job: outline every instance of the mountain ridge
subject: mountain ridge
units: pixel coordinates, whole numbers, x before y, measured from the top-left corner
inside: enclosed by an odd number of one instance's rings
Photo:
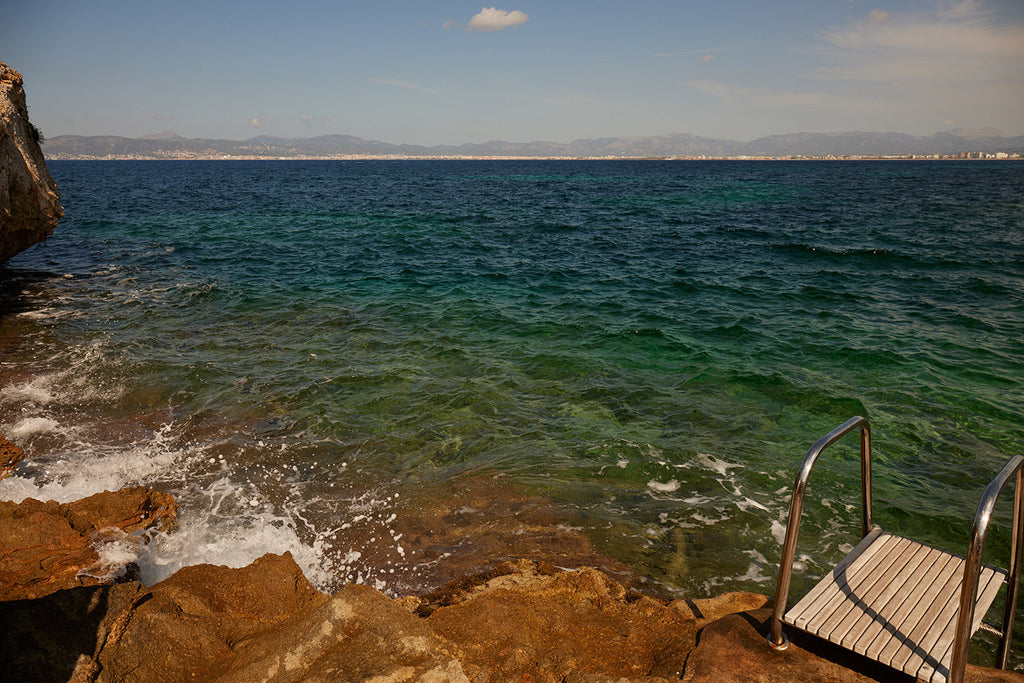
[[[546,141],[514,142],[491,140],[486,142],[428,146],[363,139],[352,135],[334,134],[300,138],[285,138],[263,135],[243,140],[185,138],[170,130],[142,137],[62,135],[46,140],[42,150],[48,159],[140,158],[147,159],[242,157],[246,158],[420,157],[667,158],[885,156],[919,156],[1003,153],[1009,155],[1024,155],[1024,136],[1007,137],[992,129],[969,130],[961,129],[922,136],[893,132],[854,131],[839,133],[804,132],[765,136],[748,142],[677,133],[654,136],[579,138],[567,143]]]

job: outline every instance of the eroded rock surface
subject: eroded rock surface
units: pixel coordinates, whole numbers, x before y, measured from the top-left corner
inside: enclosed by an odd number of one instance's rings
[[[0,263],[42,240],[51,234],[63,212],[56,183],[49,173],[40,147],[38,131],[29,121],[22,75],[4,63],[0,63]]]
[[[113,492],[104,492],[70,503],[63,504],[27,499],[19,503],[0,501],[0,601],[38,598],[62,589],[108,583],[124,574],[124,565],[105,560],[98,551],[106,546],[130,552],[132,544],[138,542],[130,533],[155,527],[170,531],[174,526],[178,504],[167,494],[141,486]]]
[[[427,619],[435,632],[464,650],[463,665],[474,682],[517,680],[561,681],[572,674],[639,680],[677,680],[683,671],[686,657],[695,644],[696,621],[662,602],[628,591],[603,573],[589,568],[566,572],[522,561],[507,575],[495,577],[483,585],[470,590],[462,601],[435,609]]]

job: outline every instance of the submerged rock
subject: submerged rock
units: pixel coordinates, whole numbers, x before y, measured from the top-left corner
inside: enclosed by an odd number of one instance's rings
[[[42,240],[51,234],[63,212],[56,183],[47,170],[41,148],[39,131],[29,121],[22,75],[0,61],[0,263]]]
[[[62,589],[108,583],[126,575],[137,539],[129,534],[155,527],[167,531],[174,529],[177,505],[170,495],[141,486],[113,492],[104,492],[70,503],[63,504],[27,499],[19,503],[0,501],[0,600],[15,600],[41,597]]]

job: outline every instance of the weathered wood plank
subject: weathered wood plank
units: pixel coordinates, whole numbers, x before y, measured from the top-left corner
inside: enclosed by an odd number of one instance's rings
[[[785,622],[924,680],[944,682],[948,675],[964,568],[964,558],[891,534],[872,532],[831,572],[822,579],[784,618]],[[1005,579],[1006,572],[985,566],[980,576],[972,634],[976,631]]]
[[[810,617],[806,630],[826,638],[828,633],[837,626],[853,610],[857,608],[857,595],[867,593],[893,564],[900,562],[904,552],[911,542],[907,538],[893,537],[895,541],[886,544],[887,552],[873,555],[870,561],[859,567],[854,571],[849,571],[835,578],[831,592],[832,597],[820,614]]]
[[[878,551],[881,545],[874,542],[882,535],[891,536],[876,527],[872,532],[863,538],[851,552],[838,563],[831,573],[836,574],[843,572],[853,563],[864,563],[870,559],[870,554]],[[784,615],[784,621],[792,625],[797,625],[799,619],[805,612],[812,611],[818,600],[828,589],[829,583],[823,580],[817,584],[794,606]]]

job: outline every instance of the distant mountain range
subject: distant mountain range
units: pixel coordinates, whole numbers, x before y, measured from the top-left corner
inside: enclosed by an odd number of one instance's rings
[[[606,157],[650,158],[692,157],[788,157],[950,155],[970,153],[1024,155],[1024,136],[1006,137],[993,129],[945,131],[928,136],[915,136],[899,133],[855,132],[827,134],[819,133],[798,133],[764,137],[748,142],[702,137],[689,134],[672,134],[659,136],[580,139],[567,143],[541,141],[521,143],[501,141],[455,145],[426,146],[370,141],[347,135],[328,135],[306,138],[281,138],[261,136],[241,141],[217,139],[184,138],[169,130],[140,138],[64,135],[45,140],[43,150],[47,159],[147,158],[151,159],[236,157],[287,158],[374,156],[383,157],[557,157],[583,158]]]

